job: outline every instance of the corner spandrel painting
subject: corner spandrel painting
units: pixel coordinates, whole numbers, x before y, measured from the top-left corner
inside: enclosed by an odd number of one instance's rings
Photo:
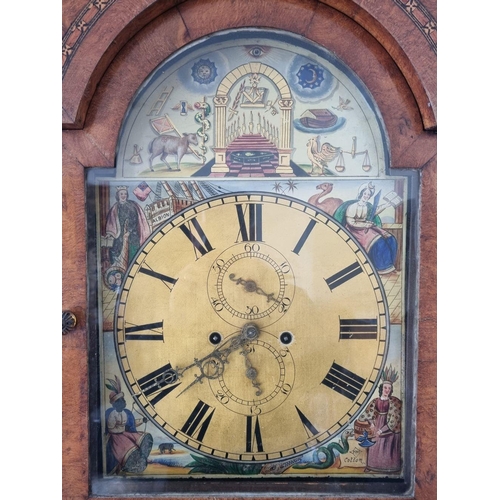
[[[375,104],[359,79],[330,53],[296,36],[260,30],[236,30],[207,38],[180,51],[155,70],[138,91],[125,117],[118,145],[116,171],[88,177],[88,184],[96,209],[95,219],[99,329],[102,457],[104,476],[165,477],[277,477],[399,477],[403,476],[405,440],[409,440],[406,359],[408,328],[406,315],[407,249],[411,232],[408,225],[412,189],[407,175],[389,175],[390,162],[383,124]],[[377,378],[363,400],[328,440],[263,463],[222,459],[203,452],[203,436],[218,405],[227,404],[222,398],[200,402],[198,417],[193,416],[187,436],[170,432],[153,419],[147,406],[173,392],[175,385],[164,372],[138,389],[129,380],[116,334],[120,313],[120,298],[138,256],[179,215],[203,202],[220,199],[232,193],[266,193],[288,199],[299,199],[348,234],[368,260],[384,293],[388,319],[388,341],[381,352]],[[142,334],[141,342],[164,342],[165,320],[127,327],[130,338]],[[341,321],[339,338],[372,339],[375,330],[370,321]],[[195,260],[210,252],[199,228],[190,228],[193,248]],[[263,447],[257,416],[248,417],[250,441],[246,449]],[[320,432],[297,407],[305,434]],[[162,285],[171,292],[178,278],[161,275]],[[206,374],[200,364],[189,376],[195,384]],[[248,318],[259,317],[258,306],[249,304]],[[255,292],[273,302],[273,294],[255,287]],[[241,218],[257,223],[256,215],[241,211]],[[143,273],[152,276],[157,272],[144,266]],[[147,404],[141,394],[149,391]],[[340,393],[339,382],[331,382]],[[246,286],[242,277],[237,285]]]

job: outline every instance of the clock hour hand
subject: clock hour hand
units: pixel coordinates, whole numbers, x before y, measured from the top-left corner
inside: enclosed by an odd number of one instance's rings
[[[256,381],[258,375],[258,371],[253,367],[251,362],[249,358],[249,354],[255,350],[248,346],[244,346],[241,352],[240,352],[245,358],[246,371],[245,372],[246,377],[250,379],[252,383],[253,387],[257,388],[256,396],[260,396],[262,394],[262,390],[260,388],[260,383]]]
[[[241,351],[240,352],[245,358],[246,371],[245,372],[246,377],[250,379],[253,386],[257,389],[256,394],[258,396],[262,394],[262,390],[260,388],[260,383],[256,382],[256,379],[258,374],[257,370],[253,367],[249,358],[249,354],[254,351],[253,347],[248,347],[247,342],[257,339],[260,333],[257,325],[252,323],[248,323],[243,327],[241,335],[245,343]]]

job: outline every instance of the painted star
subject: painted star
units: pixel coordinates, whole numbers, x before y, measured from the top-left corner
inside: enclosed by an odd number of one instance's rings
[[[289,180],[286,184],[287,184],[288,192],[294,192],[294,190],[298,189],[298,185],[297,182]]]
[[[278,192],[283,192],[283,187],[282,189],[281,183],[277,182],[275,182],[273,187],[273,191]]]

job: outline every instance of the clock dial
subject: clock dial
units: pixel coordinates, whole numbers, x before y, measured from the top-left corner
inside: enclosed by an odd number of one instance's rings
[[[378,277],[364,251],[341,226],[306,203],[285,196],[259,193],[225,195],[201,202],[181,212],[151,236],[138,253],[125,278],[116,309],[115,342],[124,378],[137,402],[162,431],[198,452],[230,461],[266,462],[298,455],[338,434],[354,419],[373,392],[385,359],[388,345],[388,317],[385,297]]]

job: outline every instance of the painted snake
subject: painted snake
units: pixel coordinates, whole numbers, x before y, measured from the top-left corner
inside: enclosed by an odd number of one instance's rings
[[[202,151],[202,155],[203,165],[206,161],[205,153],[208,151],[205,145],[208,140],[208,136],[205,132],[210,129],[211,125],[210,121],[205,118],[211,113],[211,108],[209,104],[205,102],[196,102],[194,106],[198,109],[202,109],[194,116],[195,121],[201,124],[201,127],[196,131],[197,135],[201,138],[202,142],[200,149]]]
[[[331,443],[326,446],[318,447],[313,453],[313,461],[305,463],[297,464],[292,467],[295,469],[305,469],[309,468],[320,469],[326,469],[332,466],[335,462],[336,457],[334,451],[335,450],[342,455],[349,451],[349,445],[347,438],[352,434],[352,430],[347,430],[342,433],[340,443]],[[324,460],[320,459],[319,455],[321,452],[327,457]]]

